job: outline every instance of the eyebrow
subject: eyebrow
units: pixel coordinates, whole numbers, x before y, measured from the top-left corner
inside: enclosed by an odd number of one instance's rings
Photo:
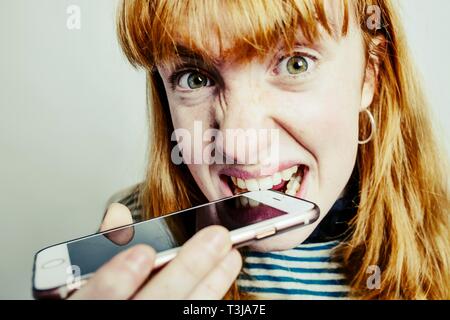
[[[223,63],[223,59],[220,58],[216,59],[209,59],[204,55],[185,46],[180,44],[176,44],[175,47],[176,56],[177,56],[176,64],[180,62],[192,62],[201,66],[210,68],[216,65],[220,65]]]
[[[212,60],[208,58],[204,55],[185,46],[180,44],[175,44],[175,54],[176,58],[172,66],[175,70],[181,68],[186,67],[192,65],[201,69],[205,70],[213,77],[217,84],[223,87],[224,85],[223,81],[218,70],[217,65],[221,65],[224,61],[223,59],[216,59]],[[168,77],[170,79],[174,76],[175,72],[174,70],[170,70],[172,74]],[[171,79],[170,82],[174,82]]]

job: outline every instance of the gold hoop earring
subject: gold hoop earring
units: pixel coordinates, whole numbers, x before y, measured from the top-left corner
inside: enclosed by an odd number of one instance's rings
[[[373,138],[375,134],[376,128],[375,120],[372,114],[368,109],[364,109],[364,112],[366,112],[369,118],[369,119],[371,126],[371,132],[368,138],[362,141],[358,140],[358,144],[363,145],[371,141]]]

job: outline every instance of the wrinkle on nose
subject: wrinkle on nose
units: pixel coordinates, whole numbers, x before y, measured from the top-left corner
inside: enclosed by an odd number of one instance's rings
[[[261,156],[270,146],[270,129],[277,128],[270,113],[273,108],[271,99],[269,99],[264,87],[264,81],[261,80],[261,76],[259,64],[232,67],[222,73],[224,86],[217,102],[220,105],[215,108],[215,121],[222,137],[216,141],[216,150],[224,156],[227,161],[231,160],[235,163],[250,164],[256,162],[255,158],[261,158]]]
[[[223,114],[223,118],[217,121],[219,131],[220,129],[221,139],[216,140],[216,150],[224,156],[228,164],[230,162],[242,164],[256,164],[262,153],[270,147],[269,142],[270,129],[273,129],[273,125],[265,113],[260,101],[246,99],[242,104],[235,101],[232,105],[228,104]]]
[[[219,95],[219,105],[223,115],[230,108],[236,107],[238,108],[243,105],[259,105],[261,93],[263,89],[261,86],[261,78],[259,72],[259,64],[256,65],[250,64],[248,65],[235,65],[227,67],[227,69],[222,71],[222,89]]]

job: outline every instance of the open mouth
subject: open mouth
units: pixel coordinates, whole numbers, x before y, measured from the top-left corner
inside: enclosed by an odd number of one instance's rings
[[[304,165],[295,165],[291,167],[275,173],[270,176],[266,176],[257,178],[245,179],[230,175],[222,175],[221,179],[225,179],[229,187],[233,194],[237,194],[248,191],[269,190],[269,189],[279,191],[289,195],[294,196],[301,190],[303,179],[308,169],[308,167]]]

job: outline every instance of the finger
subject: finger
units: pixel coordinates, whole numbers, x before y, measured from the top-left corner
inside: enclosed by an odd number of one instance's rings
[[[229,231],[223,227],[215,225],[200,230],[197,234],[184,244],[176,258],[163,269],[148,283],[139,291],[135,297],[137,299],[184,299],[199,283],[226,255],[231,249],[231,241]]]
[[[242,266],[242,259],[240,254],[235,248],[227,254],[227,255],[207,276],[203,281],[199,283],[189,295],[188,299],[198,300],[199,299],[213,299],[217,300],[223,298],[232,284],[239,274]]]
[[[144,245],[137,245],[117,255],[99,269],[89,281],[79,290],[72,295],[69,299],[126,299],[131,297],[144,282],[148,278],[153,266],[155,258],[155,252],[151,247]]]
[[[127,207],[122,204],[118,203],[112,203],[109,207],[105,215],[99,230],[103,231],[119,227],[133,223],[132,215],[130,211]]]
[[[102,224],[100,228],[100,231],[108,230],[126,225],[133,223],[132,216],[130,210],[125,206],[119,203],[114,203],[110,205]],[[104,234],[107,238],[116,244],[120,245],[124,245],[131,241],[134,235],[134,227],[125,228]]]

